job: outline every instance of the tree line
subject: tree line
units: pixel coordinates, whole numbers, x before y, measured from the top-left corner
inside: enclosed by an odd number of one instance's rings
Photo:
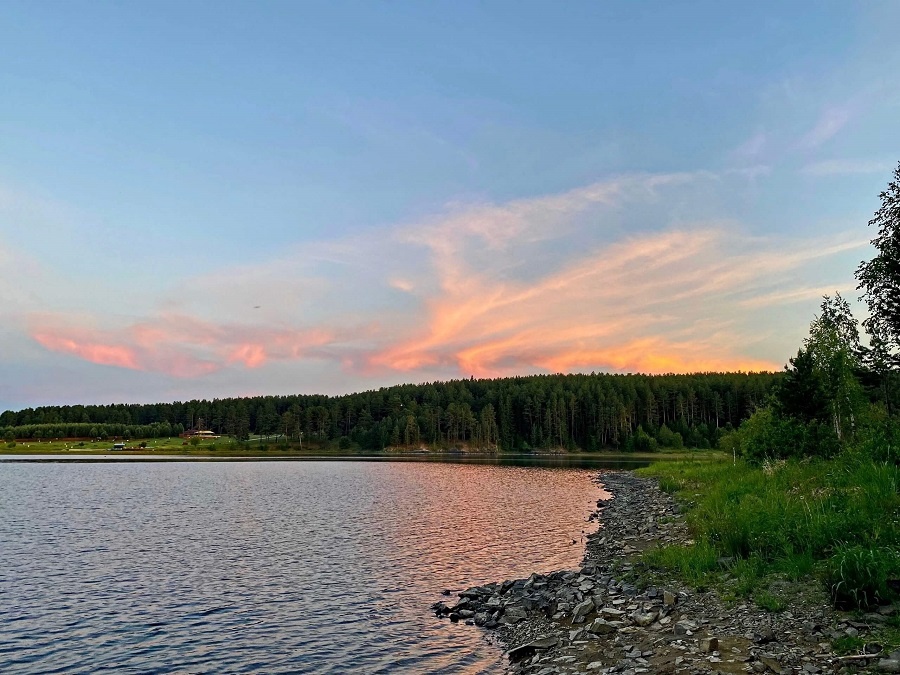
[[[510,451],[556,448],[589,450],[653,450],[659,447],[716,447],[723,432],[741,424],[766,398],[781,376],[773,373],[708,373],[684,375],[561,374],[401,385],[336,397],[320,395],[268,396],[147,404],[47,406],[0,413],[0,434],[7,438],[120,437],[142,438],[165,437],[200,428],[241,439],[254,435],[281,435],[287,439],[341,444],[343,448],[381,449],[394,446],[450,447],[463,446]]]

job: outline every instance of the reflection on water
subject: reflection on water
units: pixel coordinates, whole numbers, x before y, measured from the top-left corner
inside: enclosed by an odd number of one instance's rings
[[[142,672],[491,673],[500,670],[499,652],[487,643],[479,629],[442,623],[427,610],[444,588],[459,589],[478,583],[578,565],[587,517],[601,493],[585,469],[525,467],[478,463],[323,461],[256,462],[78,463],[3,463],[0,472],[0,671],[24,673],[122,671]]]

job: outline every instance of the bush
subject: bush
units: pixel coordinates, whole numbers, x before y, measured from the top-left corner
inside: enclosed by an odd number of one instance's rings
[[[723,437],[723,448],[731,451],[738,450],[739,454],[752,463],[759,463],[768,458],[813,457],[831,457],[836,455],[840,449],[839,440],[831,427],[815,420],[804,422],[796,418],[778,416],[771,408],[767,407],[758,410],[742,424],[739,430]]]
[[[898,573],[898,556],[896,550],[889,548],[869,548],[862,546],[845,546],[839,548],[827,562],[826,581],[835,605],[844,608],[857,608],[868,609],[878,604],[892,600],[896,595],[887,583]]]
[[[339,449],[344,450],[350,449],[352,447],[352,443],[349,437],[343,435],[339,440],[338,445]]]

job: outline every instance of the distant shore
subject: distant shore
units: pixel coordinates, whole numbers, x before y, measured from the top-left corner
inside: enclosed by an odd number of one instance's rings
[[[295,446],[283,447],[277,444],[267,444],[254,441],[241,444],[205,441],[195,446],[177,439],[148,439],[130,442],[126,450],[113,450],[113,441],[99,441],[80,444],[61,441],[35,441],[17,442],[14,447],[0,443],[0,455],[70,455],[163,456],[228,458],[274,458],[407,459],[434,459],[525,458],[574,461],[649,462],[663,460],[707,460],[725,456],[721,452],[709,450],[690,450],[655,452],[633,452],[601,451],[593,452],[545,451],[519,452],[430,449],[421,450],[387,449],[381,451],[337,449],[317,447],[300,449]],[[146,442],[146,447],[137,447]]]

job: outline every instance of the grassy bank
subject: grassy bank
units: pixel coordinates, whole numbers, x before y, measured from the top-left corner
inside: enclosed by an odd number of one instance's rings
[[[645,552],[644,562],[651,573],[673,574],[694,587],[715,587],[727,597],[751,599],[763,607],[777,612],[793,605],[804,588],[822,589],[837,607],[863,612],[898,599],[900,572],[900,494],[900,469],[892,463],[877,463],[866,457],[849,453],[832,460],[779,461],[753,466],[741,461],[663,462],[638,470],[639,474],[658,477],[663,490],[674,494],[684,506],[693,541],[686,545],[670,546]],[[900,643],[899,621],[887,622],[885,639],[894,644]]]

